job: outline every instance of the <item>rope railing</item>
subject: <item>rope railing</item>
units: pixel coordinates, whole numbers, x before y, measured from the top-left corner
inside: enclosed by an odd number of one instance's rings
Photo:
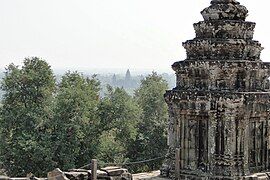
[[[126,166],[138,164],[148,163],[151,162],[163,159],[166,157],[164,156],[166,155],[155,158],[144,160],[131,162],[123,163],[98,163],[98,165],[105,166]],[[91,163],[90,163],[88,164],[87,164],[81,167],[77,168],[78,169],[83,169],[87,168],[91,169]]]
[[[160,156],[162,157],[153,158],[151,159],[138,161],[125,163],[99,163],[99,165],[112,166],[126,166],[130,165],[141,164],[155,161],[160,160],[165,158],[165,156]]]
[[[88,164],[87,164],[81,167],[75,169],[85,169],[86,168],[91,169],[91,163],[90,163]]]

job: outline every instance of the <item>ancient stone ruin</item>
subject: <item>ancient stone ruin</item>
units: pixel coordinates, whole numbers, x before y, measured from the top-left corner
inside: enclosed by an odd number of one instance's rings
[[[68,171],[63,172],[58,168],[50,172],[48,172],[47,178],[38,178],[36,177],[32,174],[31,173],[26,176],[28,177],[20,178],[13,178],[2,176],[0,176],[0,180],[93,180],[92,175],[92,170],[80,169],[71,169]],[[129,173],[127,169],[113,166],[110,167],[100,168],[96,173],[97,176],[96,179],[101,180],[132,180],[132,174]]]
[[[270,90],[269,86],[270,64],[260,61],[260,54],[263,49],[258,41],[253,40],[255,23],[245,21],[248,11],[245,6],[234,0],[212,0],[211,5],[200,12],[205,20],[194,24],[196,37],[183,43],[187,53],[187,59],[173,64],[173,69],[176,73],[177,79],[177,84],[175,88],[164,95],[168,104],[170,116],[169,129],[169,151],[167,159],[163,167],[162,175],[184,179],[268,179],[268,171],[270,167],[270,125],[269,120],[270,102]]]

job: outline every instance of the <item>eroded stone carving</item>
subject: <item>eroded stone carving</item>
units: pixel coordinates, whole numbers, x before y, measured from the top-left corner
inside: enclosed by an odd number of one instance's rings
[[[187,59],[174,63],[172,67],[176,73],[177,79],[176,87],[165,94],[165,99],[169,107],[170,114],[168,139],[169,149],[166,161],[162,170],[163,174],[175,178],[175,172],[180,171],[180,179],[257,179],[268,179],[268,173],[259,173],[268,171],[270,166],[270,84],[268,79],[270,75],[270,64],[260,61],[260,54],[263,49],[258,41],[253,41],[253,34],[256,23],[244,21],[249,11],[236,0],[212,0],[210,6],[202,11],[204,21],[194,24],[196,39],[185,41],[183,45],[187,52]],[[180,161],[175,161],[175,149],[180,149]]]

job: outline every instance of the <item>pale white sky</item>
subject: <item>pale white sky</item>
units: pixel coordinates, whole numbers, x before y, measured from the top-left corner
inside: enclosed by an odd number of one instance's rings
[[[3,67],[12,62],[16,64],[20,64],[24,57],[34,56],[38,56],[46,59],[53,68],[77,69],[92,69],[96,68],[101,69],[120,68],[162,70],[169,70],[173,62],[185,59],[185,52],[181,45],[183,41],[194,38],[193,23],[203,20],[199,12],[210,4],[210,0],[0,0],[0,67]],[[270,61],[270,32],[269,19],[270,15],[269,4],[269,0],[240,0],[250,11],[250,15],[247,20],[257,22],[255,34],[255,39],[260,41],[265,48],[262,54],[263,61]]]

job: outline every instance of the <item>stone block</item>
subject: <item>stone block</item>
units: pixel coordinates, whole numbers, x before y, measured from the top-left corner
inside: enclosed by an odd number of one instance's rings
[[[48,173],[47,176],[48,180],[69,180],[64,173],[65,172],[63,172],[58,168]]]
[[[128,170],[123,168],[111,166],[112,167],[107,167],[100,169],[106,172],[109,176],[120,176],[125,173],[128,173]]]

